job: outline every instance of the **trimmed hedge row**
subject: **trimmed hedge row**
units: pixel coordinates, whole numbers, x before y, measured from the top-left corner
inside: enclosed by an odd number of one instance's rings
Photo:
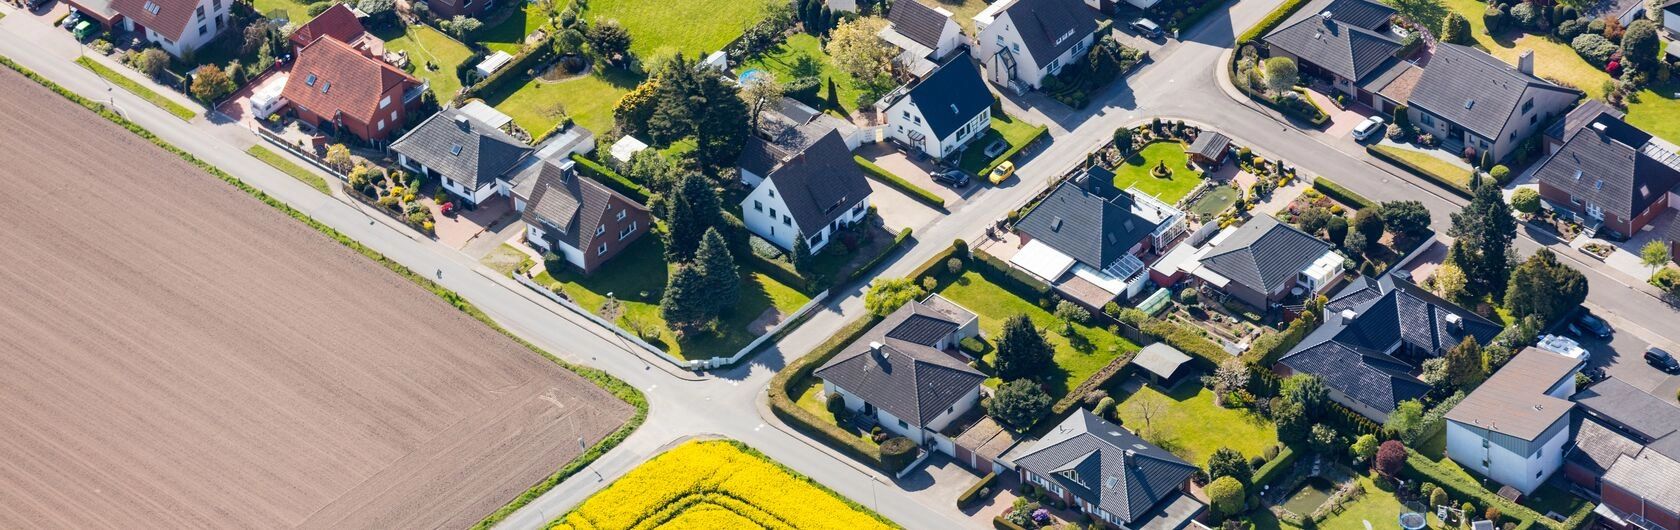
[[[1085,380],[1052,405],[1051,412],[1052,416],[1059,417],[1078,406],[1081,400],[1086,393],[1105,387],[1112,380],[1124,372],[1126,368],[1135,357],[1137,352],[1133,351],[1116,358],[1097,372]]]
[[[1153,319],[1143,323],[1140,327],[1140,331],[1155,337],[1168,344],[1191,355],[1200,361],[1203,368],[1211,371],[1226,359],[1232,358],[1222,347],[1201,335],[1194,330],[1183,325],[1159,319]]]
[[[995,530],[1027,530],[1022,527],[1013,523],[1006,519],[1000,516],[1001,517],[994,517],[993,522]]]
[[[1356,210],[1376,206],[1376,203],[1323,177],[1316,177],[1312,185],[1313,189],[1333,199],[1346,204]]]
[[[0,56],[0,64],[12,69],[63,97],[89,110],[223,181],[259,201],[287,215],[443,299],[462,312],[554,363],[579,375],[635,408],[635,412],[625,424],[568,463],[474,525],[474,530],[492,527],[521,507],[587,466],[616,446],[643,423],[648,413],[648,405],[645,395],[635,387],[599,369],[568,363],[505,329],[464,298],[399,263],[237,178],[162,139],[139,125],[113,112],[104,105],[87,99],[18,64],[7,57]]]
[[[994,169],[1004,162],[1010,160],[1022,151],[1026,147],[1034,144],[1037,140],[1048,132],[1047,126],[1039,126],[1034,134],[1025,141],[1017,145],[1014,145],[987,164],[983,169],[976,177],[980,180],[986,180]]]
[[[509,79],[515,79],[557,55],[552,43],[558,32],[548,27],[546,37],[528,49],[518,54],[505,66],[461,92],[459,101],[474,97],[482,97],[481,94],[499,89]]]
[[[1239,36],[1235,42],[1239,45],[1255,41],[1271,31],[1306,4],[1309,0],[1288,0],[1274,10],[1254,26]]]
[[[1523,521],[1518,528],[1528,528],[1537,525],[1557,530],[1572,530],[1581,526],[1591,514],[1594,504],[1584,502],[1582,508],[1568,515],[1563,522],[1554,521],[1528,507],[1508,501],[1462,475],[1447,469],[1408,447],[1406,465],[1402,474],[1408,478],[1426,480],[1446,489],[1454,500],[1474,499],[1478,507],[1496,506],[1504,516]]]
[[[1300,455],[1289,446],[1285,444],[1276,456],[1255,471],[1252,480],[1253,487],[1258,488],[1284,476],[1291,468]]]
[[[600,164],[579,154],[573,153],[571,159],[579,165],[580,170],[618,192],[646,206],[649,199],[648,190]]]
[[[998,475],[995,471],[988,474],[957,497],[956,504],[959,509],[965,508],[972,504],[979,496],[980,491],[988,486],[995,481]]]
[[[1384,150],[1375,148],[1375,146],[1367,146],[1367,153],[1374,157],[1399,167],[1448,191],[1463,198],[1472,198],[1469,190],[1452,181],[1448,178],[1413,164],[1406,160],[1393,156]]]
[[[854,155],[854,161],[863,169],[865,174],[911,196],[918,201],[942,211],[946,210],[944,199],[929,191],[905,180],[858,155]]]
[[[1003,262],[998,258],[983,251],[978,251],[971,252],[974,258],[973,262],[984,266],[975,269],[981,276],[1029,302],[1034,302],[1050,293],[1050,287],[1037,279]]]

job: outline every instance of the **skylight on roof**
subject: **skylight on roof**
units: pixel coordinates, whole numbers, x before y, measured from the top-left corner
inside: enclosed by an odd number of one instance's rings
[[[325,94],[329,91],[330,87],[330,82],[323,82],[321,89],[321,93]]]
[[[459,155],[462,151],[464,147],[460,144],[453,144],[451,147],[451,151],[453,155]]]
[[[306,85],[313,87],[317,80],[316,74],[312,73],[306,77]]]

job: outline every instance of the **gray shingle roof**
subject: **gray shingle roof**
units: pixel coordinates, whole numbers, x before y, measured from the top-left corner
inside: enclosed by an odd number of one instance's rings
[[[1334,20],[1365,29],[1375,31],[1386,26],[1397,13],[1394,9],[1386,5],[1365,0],[1335,0],[1323,9],[1314,14],[1320,14],[1327,12],[1331,13]]]
[[[1566,114],[1564,118],[1555,122],[1547,129],[1546,134],[1556,140],[1563,141],[1577,130],[1606,115],[1615,119],[1621,119],[1625,117],[1625,113],[1598,99],[1587,99]]]
[[[1132,212],[1133,197],[1130,192],[1113,188],[1113,173],[1099,167],[1092,167],[1085,176],[1064,181],[1016,224],[1016,230],[1023,232],[1085,265],[1100,270],[1126,255],[1127,251],[1150,235],[1158,225]]]
[[[755,136],[749,136],[738,159],[737,163],[740,168],[762,177],[766,176],[778,166],[788,155],[784,150],[769,142]]]
[[[1258,215],[1238,228],[1201,260],[1202,266],[1217,274],[1261,293],[1272,293],[1279,287],[1295,280],[1299,272],[1311,264],[1331,248],[1328,243],[1281,222],[1268,215]]]
[[[1522,73],[1512,66],[1484,52],[1456,44],[1438,43],[1434,54],[1410,97],[1408,104],[1455,123],[1489,140],[1502,140],[1507,124],[1531,90],[1553,91],[1580,95],[1579,90],[1556,85],[1536,77]]]
[[[1582,361],[1537,348],[1529,347],[1520,352],[1446,414],[1445,419],[1463,424],[1479,426],[1527,441],[1533,441],[1559,421],[1568,418],[1574,403],[1547,394],[1576,373],[1582,365]]]
[[[932,347],[941,336],[931,335],[932,330],[939,326],[940,314],[911,301],[886,317],[839,354],[813,372],[816,377],[838,386],[916,427],[923,426],[977,387],[986,376],[947,354]],[[957,324],[944,320],[946,329],[955,331]],[[871,342],[883,345],[878,353],[870,348]]]
[[[870,195],[871,190],[861,168],[856,164],[849,148],[837,132],[830,132],[769,174],[767,180],[773,182],[798,226],[803,230],[819,228],[833,222],[850,208]]]
[[[1262,39],[1267,43],[1347,79],[1359,81],[1376,72],[1383,71],[1390,61],[1398,61],[1393,56],[1403,45],[1386,33],[1379,33],[1336,19],[1327,20],[1321,17],[1313,16],[1277,30]],[[1352,4],[1366,2],[1346,2]]]
[[[1027,52],[1039,66],[1045,65],[1069,50],[1084,38],[1097,30],[1096,13],[1080,0],[1017,0],[1003,11],[1016,26]]]
[[[909,89],[907,96],[920,112],[936,138],[945,138],[990,108],[993,98],[973,60],[966,55],[957,55]]]
[[[1439,356],[1468,336],[1475,337],[1479,344],[1486,344],[1502,329],[1499,325],[1431,294],[1411,283],[1389,274],[1375,280],[1357,279],[1334,297],[1325,310],[1324,323],[1278,362],[1298,372],[1320,375],[1329,387],[1376,410],[1391,411],[1399,402],[1420,397],[1430,388],[1411,374],[1413,365],[1385,353],[1402,342],[1431,356]],[[1456,326],[1448,323],[1447,315],[1456,315],[1460,321]],[[1347,319],[1343,311],[1353,311],[1355,317]]]
[[[1203,131],[1186,150],[1187,153],[1196,154],[1215,160],[1222,158],[1228,150],[1232,142],[1230,138],[1217,132],[1209,131]]]
[[[575,248],[582,249],[590,248],[596,235],[595,228],[611,205],[614,196],[627,205],[646,210],[643,206],[595,181],[578,175],[571,161],[565,161],[563,166],[546,160],[524,166],[514,178],[517,188],[522,191],[529,186],[527,204],[521,219],[529,225],[544,227],[546,236]]]
[[[893,3],[887,18],[891,24],[893,30],[917,43],[931,49],[936,49],[949,18],[916,0],[901,0]]]
[[[1680,513],[1680,462],[1653,451],[1643,451],[1637,457],[1623,456],[1601,477],[1604,483],[1613,484],[1642,498],[1644,503],[1660,507],[1669,513]]]
[[[1578,418],[1573,446],[1566,455],[1566,459],[1585,468],[1593,475],[1601,475],[1613,465],[1623,455],[1634,456],[1643,450],[1643,445],[1617,431],[1611,427],[1593,418]]]
[[[1602,114],[1572,132],[1563,146],[1536,171],[1536,178],[1542,182],[1566,191],[1573,197],[1598,206],[1622,219],[1629,219],[1644,211],[1680,183],[1680,158],[1664,147],[1651,143],[1652,136],[1619,119]]]
[[[1680,412],[1680,408],[1669,402],[1612,377],[1578,392],[1572,399],[1589,413],[1629,432],[1640,442],[1672,458],[1680,458]]]
[[[1015,464],[1047,479],[1054,480],[1078,497],[1129,523],[1139,519],[1163,499],[1173,496],[1197,468],[1165,450],[1150,443],[1121,427],[1100,419],[1084,408],[1075,411],[1030,448],[1014,457]],[[1078,481],[1064,474],[1072,471]]]
[[[484,185],[492,183],[532,152],[532,148],[503,132],[468,116],[455,109],[444,109],[426,120],[392,144],[391,149],[448,177],[463,183],[467,189],[477,189]]]

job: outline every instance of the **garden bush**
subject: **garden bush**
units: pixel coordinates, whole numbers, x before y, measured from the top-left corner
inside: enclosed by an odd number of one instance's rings
[[[888,439],[880,445],[881,459],[884,466],[887,470],[895,473],[904,469],[916,458],[918,448],[915,443],[906,437],[897,436]]]
[[[1527,29],[1531,29],[1539,27],[1541,19],[1540,13],[1538,8],[1532,4],[1524,2],[1511,7],[1509,13],[1512,21],[1522,28]]]
[[[1554,30],[1555,37],[1563,41],[1571,41],[1582,33],[1586,28],[1584,24],[1578,20],[1566,20],[1557,26]]]
[[[986,475],[979,481],[970,487],[957,498],[956,503],[959,509],[968,507],[981,497],[983,497],[982,490],[986,490],[997,479],[997,473],[993,472]]]
[[[1574,38],[1571,42],[1571,47],[1586,60],[1595,65],[1602,66],[1606,65],[1614,52],[1617,51],[1617,46],[1608,39],[1596,33],[1583,33]]]

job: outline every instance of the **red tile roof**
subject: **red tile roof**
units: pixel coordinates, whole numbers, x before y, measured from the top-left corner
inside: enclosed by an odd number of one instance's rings
[[[199,4],[198,0],[112,0],[113,9],[135,23],[151,29],[172,41],[178,41],[194,19],[195,10]],[[148,7],[156,6],[156,13]]]
[[[393,95],[393,104],[401,105],[401,91],[420,84],[414,77],[382,61],[365,56],[347,44],[333,38],[321,37],[298,51],[298,55],[282,93],[283,97],[293,104],[306,107],[318,115],[329,118],[340,112],[364,123],[373,123],[382,96],[401,86]]]
[[[317,38],[323,36],[329,36],[346,43],[354,43],[367,32],[352,10],[344,4],[336,3],[328,9],[296,29],[290,37],[290,41],[299,47],[306,46]]]

